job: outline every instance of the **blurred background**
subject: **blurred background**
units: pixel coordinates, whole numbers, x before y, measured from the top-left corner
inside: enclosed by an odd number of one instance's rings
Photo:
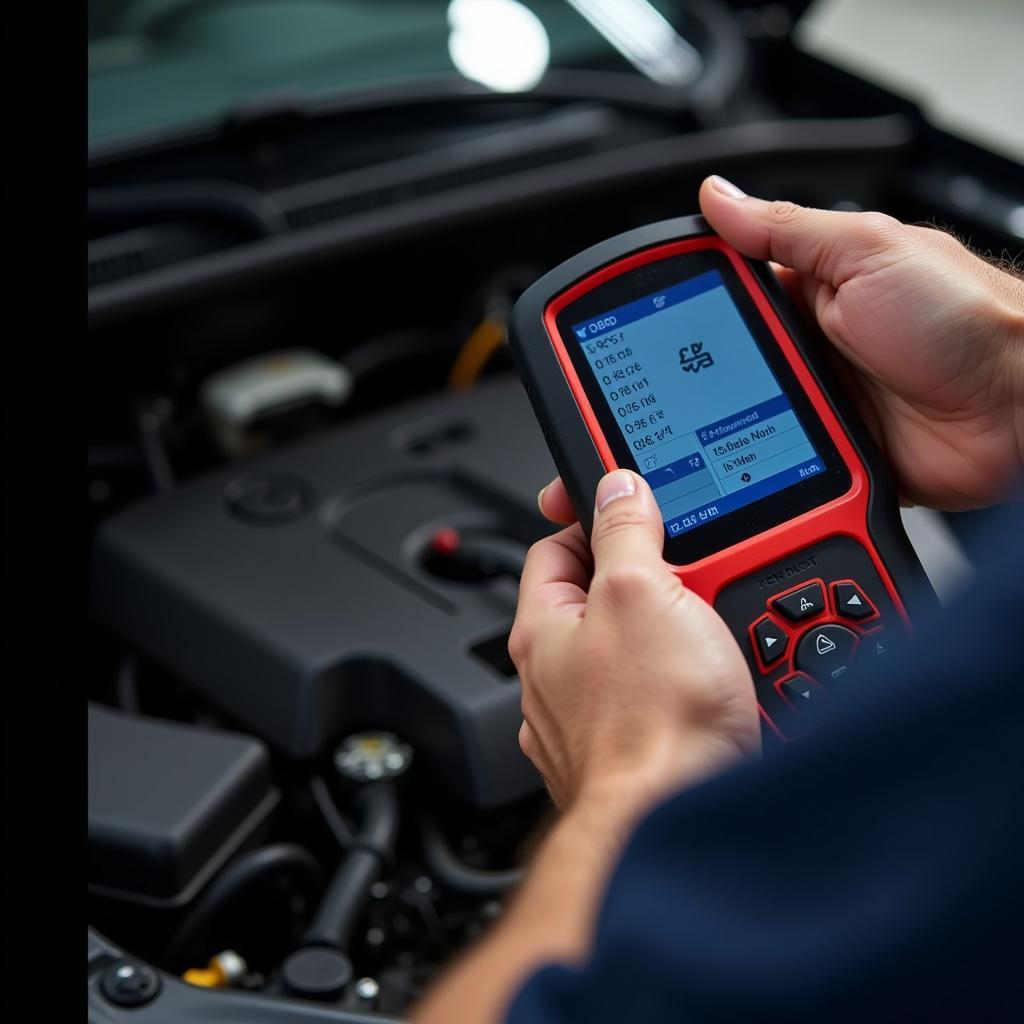
[[[553,468],[505,346],[506,317],[518,294],[540,274],[586,246],[635,225],[696,212],[697,185],[709,173],[723,174],[751,193],[841,210],[873,209],[951,229],[981,252],[1013,263],[1024,253],[1024,109],[1020,102],[1021,0],[786,0],[94,0],[89,6],[89,62],[87,488],[92,623],[87,658],[90,706],[90,993],[110,1021],[112,992],[145,984],[103,973],[123,950],[163,978],[162,999],[197,1021],[225,987],[260,1020],[262,1000],[292,997],[273,1020],[312,1019],[302,1007],[328,1003],[339,1022],[355,1013],[399,1016],[438,969],[497,915],[547,804],[518,748],[519,686],[505,649],[525,547],[549,528],[537,516],[534,496]],[[986,516],[907,511],[905,520],[931,579],[944,598],[970,576],[970,540]],[[394,781],[389,798],[367,804],[367,782]]]

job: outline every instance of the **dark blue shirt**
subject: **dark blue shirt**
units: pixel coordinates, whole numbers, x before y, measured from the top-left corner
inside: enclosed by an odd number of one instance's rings
[[[642,823],[620,861],[603,904],[592,957],[579,969],[552,964],[535,974],[515,998],[509,1024],[801,1021],[840,1022],[1024,1020],[1024,517],[1009,510],[978,564],[979,581],[892,655],[888,670],[832,696],[813,735],[758,763],[748,764],[667,800]]]

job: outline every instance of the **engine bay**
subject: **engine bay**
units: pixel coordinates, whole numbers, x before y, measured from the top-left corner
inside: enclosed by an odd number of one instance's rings
[[[797,50],[782,6],[695,5],[693,36],[709,48],[708,80],[681,98],[609,69],[554,72],[535,93],[512,97],[469,88],[393,90],[315,103],[271,96],[210,126],[97,147],[90,160],[88,422],[90,999],[98,1019],[398,1020],[449,960],[497,919],[552,811],[540,779],[518,748],[519,685],[506,648],[526,548],[553,528],[538,513],[535,495],[555,471],[504,342],[510,304],[536,276],[579,249],[623,229],[693,211],[699,181],[712,171],[734,177],[752,192],[834,209],[876,209],[949,227],[995,255],[1021,247],[1008,211],[1024,208],[1018,165],[933,128],[913,104]]]

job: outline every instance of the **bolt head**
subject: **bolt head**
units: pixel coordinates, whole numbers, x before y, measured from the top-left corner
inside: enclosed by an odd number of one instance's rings
[[[158,994],[161,986],[159,975],[148,965],[132,960],[121,960],[108,967],[101,980],[101,992],[113,1004],[124,1007],[137,1007],[149,1002]]]
[[[369,977],[365,977],[358,980],[355,985],[355,991],[358,997],[362,999],[369,1000],[375,999],[379,993],[379,986],[375,979]]]

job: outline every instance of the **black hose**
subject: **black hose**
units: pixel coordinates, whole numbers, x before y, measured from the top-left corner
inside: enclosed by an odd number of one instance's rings
[[[478,566],[485,576],[507,576],[517,581],[521,579],[526,556],[526,544],[513,543],[488,536],[478,536],[470,533],[463,537],[457,555],[461,558]]]
[[[137,422],[143,458],[152,484],[158,494],[168,493],[176,487],[177,481],[167,451],[163,431],[164,426],[162,417],[155,409],[143,407],[138,413]]]
[[[316,891],[322,883],[322,871],[314,857],[302,847],[291,843],[278,843],[259,848],[242,855],[228,865],[212,882],[176,930],[169,944],[167,956],[169,960],[176,960],[192,941],[216,916],[250,890],[257,883],[288,873],[302,876],[310,893]]]
[[[352,847],[345,856],[330,882],[306,936],[306,945],[326,945],[344,952],[348,947],[373,883],[379,877],[383,865],[391,859],[399,825],[399,804],[393,788],[386,784],[368,786],[359,796],[362,815],[360,827],[353,837]]]
[[[347,821],[343,818],[330,794],[328,787],[323,778],[319,776],[313,776],[309,783],[312,796],[326,824],[343,850],[348,850],[353,846],[355,839],[354,835]]]
[[[502,895],[519,884],[522,880],[524,873],[521,869],[511,869],[498,871],[473,868],[461,862],[448,844],[433,816],[423,812],[419,820],[419,826],[422,849],[428,869],[438,881],[455,891],[474,896],[493,896]]]
[[[332,879],[316,916],[306,934],[306,945],[325,945],[341,951],[347,950],[360,915],[368,899],[370,888],[380,875],[381,861],[376,854],[365,848],[359,848],[348,853]]]
[[[371,785],[362,789],[357,798],[357,810],[362,814],[362,819],[355,843],[377,853],[384,860],[390,860],[397,835],[399,820],[399,806],[395,791],[392,786],[385,784]]]
[[[140,714],[140,708],[138,689],[138,675],[136,658],[131,654],[127,654],[121,659],[116,678],[116,689],[117,705],[121,710],[131,714]]]

